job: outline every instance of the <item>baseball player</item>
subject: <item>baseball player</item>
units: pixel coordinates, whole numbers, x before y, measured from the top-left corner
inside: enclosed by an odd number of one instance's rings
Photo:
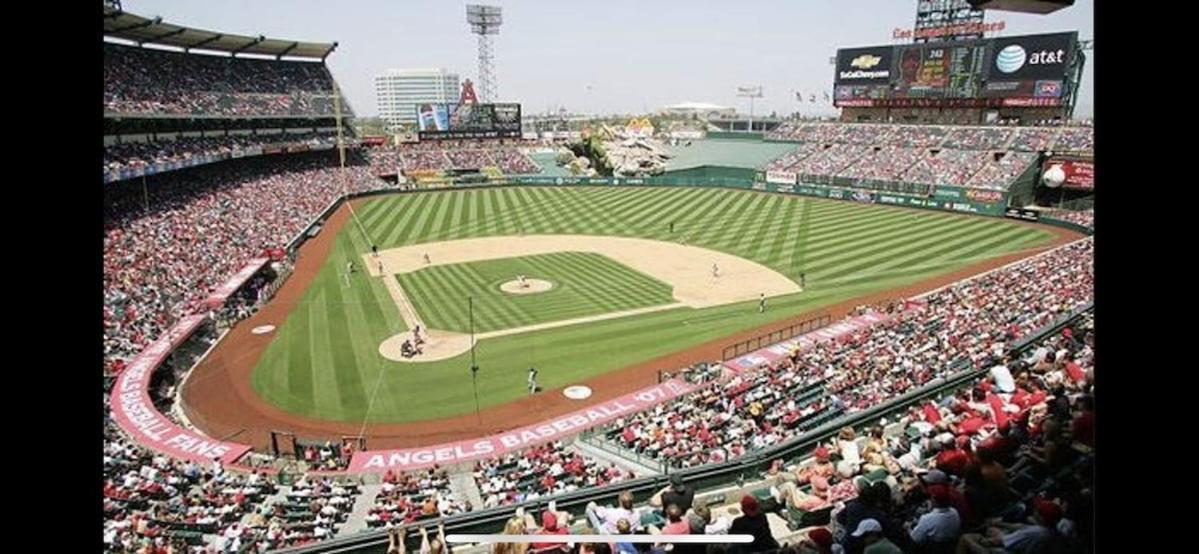
[[[530,395],[536,393],[538,388],[536,380],[537,372],[536,368],[531,366],[528,371],[528,375],[527,384]]]
[[[719,276],[719,269],[717,264],[713,264],[712,269],[712,273],[714,278],[718,278]]]
[[[763,313],[766,308],[766,298],[764,293],[760,293],[759,304],[759,313]]]
[[[355,272],[353,260],[352,262],[352,260],[347,262],[347,274],[351,274]]]
[[[431,261],[429,256],[426,252],[423,257],[424,259],[424,261],[427,265],[431,263]]]

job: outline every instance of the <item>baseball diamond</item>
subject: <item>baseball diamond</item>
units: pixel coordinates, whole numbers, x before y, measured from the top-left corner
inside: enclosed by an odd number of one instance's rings
[[[270,319],[279,329],[256,356],[252,379],[254,394],[281,411],[318,420],[378,424],[428,421],[470,414],[475,408],[471,388],[459,386],[469,364],[464,355],[413,366],[387,360],[377,351],[381,342],[408,329],[382,279],[363,272],[352,274],[348,288],[342,275],[347,262],[370,254],[370,241],[378,241],[380,249],[495,235],[521,240],[518,233],[604,235],[676,241],[737,256],[769,268],[797,283],[800,272],[806,273],[807,290],[772,298],[769,310],[759,314],[754,282],[739,283],[746,301],[697,309],[682,307],[633,316],[478,340],[480,406],[498,407],[525,396],[524,370],[533,363],[541,370],[539,381],[547,391],[562,388],[744,331],[795,318],[835,304],[916,283],[1007,255],[1027,254],[1052,242],[1054,232],[1016,222],[931,212],[913,220],[912,210],[756,192],[700,188],[513,187],[397,195],[360,201],[355,213],[362,224],[342,226],[310,285],[297,300],[276,299],[272,304],[287,313]],[[631,281],[616,304],[553,315],[520,315],[518,300],[536,303],[554,298],[554,292],[517,299],[478,297],[476,332],[589,313],[670,302],[663,287],[614,264],[578,265],[589,257],[564,253],[516,261],[433,267],[398,276],[429,328],[465,332],[463,291],[538,269],[566,286],[596,270],[619,271]],[[438,292],[423,274],[456,275],[458,280],[438,280],[440,291],[455,285],[461,292]],[[198,373],[217,372],[222,361],[220,347]]]

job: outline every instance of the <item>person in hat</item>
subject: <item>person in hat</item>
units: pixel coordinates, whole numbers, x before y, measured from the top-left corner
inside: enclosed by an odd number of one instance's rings
[[[837,513],[836,518],[837,523],[844,529],[856,529],[862,521],[869,519],[879,523],[885,531],[886,536],[890,538],[892,542],[906,542],[906,534],[903,529],[896,525],[883,507],[885,500],[883,487],[875,487],[867,485],[861,488],[857,497],[846,502],[844,509]],[[860,538],[850,535],[844,538],[842,544],[849,553],[861,553],[864,545]]]
[[[535,534],[540,535],[565,535],[569,534],[569,529],[565,526],[559,524],[558,517],[552,509],[548,509],[543,512],[542,516],[541,529]],[[536,542],[531,545],[534,550],[547,550],[559,547],[562,552],[570,552],[572,548],[569,543],[561,542]]]
[[[735,518],[729,530],[729,535],[744,534],[753,536],[753,542],[748,544],[737,544],[735,549],[730,547],[730,551],[749,552],[763,552],[780,548],[771,531],[766,516],[762,511],[756,498],[748,494],[742,497],[740,504],[742,515]]]
[[[971,507],[966,497],[954,484],[952,479],[941,470],[933,469],[918,477],[925,493],[931,498],[930,488],[937,486],[943,486],[945,491],[948,495],[949,505],[958,513],[962,528],[972,528],[979,523],[974,516],[974,511]]]
[[[956,543],[961,531],[961,519],[958,513],[950,504],[950,487],[946,484],[940,483],[925,486],[932,502],[932,510],[920,516],[915,526],[910,533],[911,540],[919,545],[945,544]]]
[[[844,549],[839,545],[835,544],[832,533],[826,527],[817,527],[810,530],[798,545],[798,551],[802,554],[844,554]]]
[[[684,513],[692,508],[694,497],[694,490],[686,486],[681,476],[677,474],[670,475],[670,484],[654,495],[650,500],[650,505],[661,509],[672,504],[677,505]]]
[[[802,467],[796,470],[795,474],[798,484],[804,484],[809,483],[814,478],[818,477],[826,480],[834,475],[836,471],[834,464],[830,461],[830,452],[828,448],[824,446],[819,446],[813,451],[814,463]]]
[[[959,544],[959,550],[972,553],[989,554],[995,552],[998,547],[1004,552],[1015,554],[1028,554],[1052,551],[1055,541],[1061,541],[1056,529],[1064,514],[1062,507],[1054,502],[1038,498],[1033,505],[1032,524],[1015,524],[1001,523],[987,529],[985,536],[972,533],[964,534]]]
[[[863,554],[904,554],[901,549],[884,536],[883,527],[878,520],[868,518],[861,521],[851,535],[860,541],[864,545]]]

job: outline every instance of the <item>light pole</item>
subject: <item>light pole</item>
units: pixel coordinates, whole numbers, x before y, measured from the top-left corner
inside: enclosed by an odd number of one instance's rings
[[[763,87],[759,85],[757,86],[737,87],[737,97],[746,97],[750,99],[749,123],[748,130],[749,132],[753,132],[753,128],[754,98],[763,98]]]
[[[487,103],[496,101],[496,79],[494,71],[494,58],[492,36],[497,35],[502,24],[502,10],[500,6],[478,5],[467,5],[467,21],[471,28],[471,32],[478,37],[478,75],[481,103]]]

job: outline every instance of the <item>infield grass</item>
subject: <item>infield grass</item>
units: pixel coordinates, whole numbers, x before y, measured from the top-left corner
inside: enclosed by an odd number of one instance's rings
[[[473,297],[475,322],[474,329],[478,333],[664,304],[674,303],[669,285],[597,253],[577,252],[555,253],[437,266],[395,276],[428,328],[464,332],[470,331],[467,297]],[[518,275],[549,281],[554,285],[549,291],[522,295],[501,292],[500,285],[513,279]]]
[[[513,187],[400,194],[373,199],[357,210],[362,225],[381,248],[482,236],[528,234],[592,234],[679,241],[732,254],[766,265],[798,282],[800,272],[806,273],[806,291],[771,299],[767,312],[759,315],[755,301],[698,309],[683,307],[640,315],[481,340],[477,347],[479,399],[483,407],[505,403],[525,394],[525,370],[535,364],[543,387],[551,389],[856,297],[903,286],[994,257],[1048,243],[1051,233],[997,219],[748,191],[710,188]],[[264,398],[284,410],[324,419],[375,423],[416,421],[473,412],[474,399],[469,382],[469,355],[420,365],[391,362],[378,353],[379,343],[406,328],[382,281],[358,272],[348,281],[339,273],[350,259],[358,262],[371,247],[356,223],[344,226],[324,267],[259,360],[253,375],[254,389]],[[447,327],[462,324],[454,301],[420,306],[424,318],[444,310]],[[568,265],[555,263],[552,270],[578,278]],[[514,325],[524,320],[493,321],[493,325]],[[541,318],[535,311],[527,321]]]

